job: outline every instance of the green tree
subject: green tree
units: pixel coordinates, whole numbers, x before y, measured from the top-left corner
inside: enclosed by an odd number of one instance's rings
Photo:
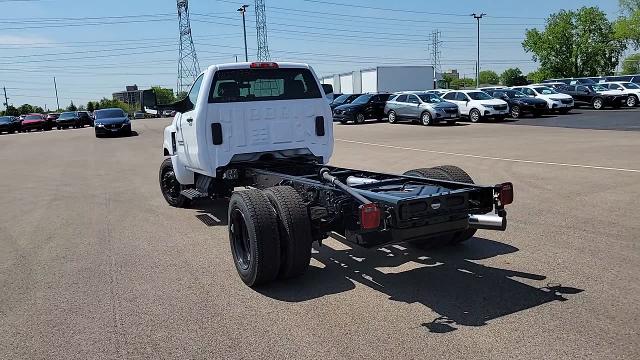
[[[74,104],[72,100],[70,104],[67,108],[67,111],[76,111],[78,110],[76,106]]]
[[[533,60],[540,63],[540,69],[552,77],[577,77],[610,74],[614,72],[620,57],[626,46],[623,40],[617,37],[612,24],[603,12],[596,7],[583,7],[576,11],[569,11],[563,10],[550,16],[546,21],[546,26],[544,30],[530,29],[526,31],[526,37],[522,44],[525,51],[533,53]]]
[[[34,112],[33,107],[32,105],[28,104],[24,104],[19,107],[18,108],[19,114],[22,115],[32,113]]]
[[[539,69],[538,70],[528,73],[526,77],[527,81],[531,83],[539,83],[546,79],[550,78],[550,76],[543,71]]]
[[[444,89],[445,88],[450,88],[450,87],[452,83],[456,78],[453,75],[449,74],[442,74],[442,80],[440,81],[442,84]]]
[[[178,100],[181,100],[187,97],[187,92],[185,91],[181,91],[177,93],[175,97],[177,101]]]
[[[15,107],[11,105],[8,105],[6,108],[5,112],[4,110],[4,115],[9,116],[18,116],[20,115],[20,111]]]
[[[45,112],[43,108],[39,106],[35,106],[34,105],[32,113],[33,112],[34,113],[43,113]]]
[[[622,15],[614,24],[615,32],[617,37],[632,44],[635,49],[640,49],[640,0],[619,0],[620,11]]]
[[[153,86],[152,89],[154,92],[156,96],[157,102],[159,104],[170,104],[175,102],[176,100],[172,89],[164,88],[163,88],[159,86]]]
[[[500,79],[497,73],[493,71],[489,70],[484,70],[479,72],[479,80],[480,84],[484,84],[495,85],[499,83]]]
[[[624,75],[635,74],[639,74],[640,72],[640,53],[638,53],[630,55],[623,60],[622,65],[622,70],[621,74]]]
[[[514,86],[525,85],[528,83],[526,77],[524,76],[519,68],[509,68],[504,71],[500,76],[501,81],[503,86]]]
[[[91,101],[88,102],[86,107],[87,111],[92,112],[95,110],[94,105],[95,104]]]
[[[455,89],[465,88],[474,86],[475,82],[475,80],[470,78],[462,78],[458,79],[454,79],[451,84],[451,87]]]

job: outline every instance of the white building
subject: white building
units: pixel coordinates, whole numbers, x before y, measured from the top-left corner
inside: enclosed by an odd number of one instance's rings
[[[333,85],[334,93],[341,93],[346,94],[359,93],[389,92],[419,90],[429,90],[434,88],[434,70],[432,66],[379,66],[374,68],[370,68],[321,77],[321,83]]]

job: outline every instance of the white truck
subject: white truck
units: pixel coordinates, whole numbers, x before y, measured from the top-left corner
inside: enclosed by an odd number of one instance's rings
[[[303,274],[309,265],[312,243],[337,232],[349,242],[365,247],[378,247],[386,244],[409,241],[428,246],[455,244],[471,238],[477,229],[505,230],[506,226],[505,206],[513,201],[513,188],[511,182],[488,186],[477,186],[465,171],[450,165],[411,170],[402,175],[397,175],[327,166],[333,151],[333,132],[331,111],[315,72],[307,64],[259,62],[212,65],[195,80],[186,98],[173,105],[178,114],[164,132],[164,159],[159,172],[160,189],[170,206],[186,207],[194,200],[201,198],[228,198],[228,224],[231,252],[240,278],[250,287]]]

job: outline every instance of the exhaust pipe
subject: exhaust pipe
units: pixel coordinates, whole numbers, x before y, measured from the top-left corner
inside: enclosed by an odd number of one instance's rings
[[[352,176],[348,176],[346,180],[346,184],[349,186],[354,186],[368,184],[375,183],[379,181],[379,180],[368,178],[364,178]]]
[[[501,217],[497,215],[469,215],[468,221],[469,225],[469,228],[476,229],[480,229],[497,230],[502,231],[506,230],[507,221],[506,217]]]

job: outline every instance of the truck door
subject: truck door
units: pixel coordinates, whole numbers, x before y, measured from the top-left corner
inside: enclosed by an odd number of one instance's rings
[[[196,119],[195,119],[197,99],[200,88],[202,84],[203,75],[200,75],[193,84],[187,96],[190,104],[189,109],[181,114],[178,123],[177,146],[179,155],[186,159],[189,166],[193,168],[199,168],[199,164],[194,163],[197,159]]]

